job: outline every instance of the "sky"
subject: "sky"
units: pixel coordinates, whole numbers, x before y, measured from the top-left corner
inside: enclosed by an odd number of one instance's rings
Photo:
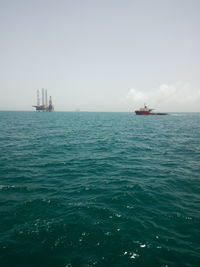
[[[73,111],[77,109],[81,111],[106,111],[129,112],[139,108],[145,103],[158,111],[179,112],[200,112],[200,0],[16,0],[0,0],[0,110],[33,110],[32,105],[36,104],[36,93],[37,89],[45,88],[52,97],[55,110],[60,111]]]

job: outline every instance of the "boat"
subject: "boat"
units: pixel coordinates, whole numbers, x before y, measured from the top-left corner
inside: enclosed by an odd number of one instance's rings
[[[148,108],[146,104],[144,104],[144,107],[139,109],[140,110],[135,110],[136,115],[168,115],[168,113],[157,113],[153,112],[152,113],[153,109]]]

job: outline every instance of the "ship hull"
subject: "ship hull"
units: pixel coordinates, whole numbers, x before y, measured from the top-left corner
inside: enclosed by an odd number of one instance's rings
[[[166,113],[156,113],[145,111],[135,111],[136,115],[169,115]]]

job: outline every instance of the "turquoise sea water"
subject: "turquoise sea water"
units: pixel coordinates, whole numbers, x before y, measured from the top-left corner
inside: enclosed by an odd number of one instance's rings
[[[179,113],[166,116],[137,116],[131,113],[107,113],[61,112],[55,113],[19,112],[0,112],[0,267],[21,267],[46,266],[50,267],[129,266],[200,266],[200,123],[200,113]]]

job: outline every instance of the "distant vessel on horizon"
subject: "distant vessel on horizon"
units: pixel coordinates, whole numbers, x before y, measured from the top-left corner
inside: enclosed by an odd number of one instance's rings
[[[145,103],[144,106],[145,107],[138,109],[140,110],[135,110],[136,115],[168,115],[168,113],[156,113],[151,111],[154,109],[149,109]]]

